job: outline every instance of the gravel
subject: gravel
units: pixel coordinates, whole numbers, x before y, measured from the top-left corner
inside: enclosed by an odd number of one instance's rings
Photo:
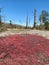
[[[0,37],[9,36],[9,35],[22,34],[34,34],[42,36],[48,39],[49,39],[49,31],[45,31],[37,30],[24,30],[26,29],[20,30],[18,30],[14,29],[16,30],[11,30],[0,33]]]

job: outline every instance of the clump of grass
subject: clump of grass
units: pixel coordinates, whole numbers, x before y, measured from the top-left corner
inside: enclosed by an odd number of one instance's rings
[[[3,32],[7,30],[3,28],[0,28],[0,32]]]

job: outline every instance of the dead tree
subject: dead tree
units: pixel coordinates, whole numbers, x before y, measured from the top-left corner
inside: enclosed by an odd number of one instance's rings
[[[28,27],[28,15],[26,18],[26,30]]]
[[[1,11],[1,7],[0,10],[0,28],[2,24],[2,20]]]
[[[34,28],[36,28],[36,9],[34,9]]]

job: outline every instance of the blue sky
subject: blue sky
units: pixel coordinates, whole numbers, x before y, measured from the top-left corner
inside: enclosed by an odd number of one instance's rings
[[[4,16],[5,16],[5,20],[6,20],[6,22],[9,22],[9,20],[12,20],[12,23],[20,24],[20,25],[25,25],[26,24],[26,17],[28,13],[28,16],[30,20],[30,26],[32,26],[34,21],[34,16],[33,15],[34,15],[34,9],[36,8],[37,11],[37,14],[36,15],[37,15],[37,20],[36,19],[37,23],[39,23],[39,20],[38,19],[39,19],[39,16],[42,10],[45,10],[49,12],[49,0],[0,0],[0,8],[2,8],[2,13],[1,13],[3,17],[2,17],[4,19]],[[22,20],[20,21],[20,20]],[[21,22],[21,21],[23,21]]]

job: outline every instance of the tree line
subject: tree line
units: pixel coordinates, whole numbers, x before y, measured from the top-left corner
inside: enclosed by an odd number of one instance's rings
[[[36,21],[36,10],[34,10],[34,23],[32,28],[35,29],[33,28],[38,29],[42,29],[49,30],[49,12],[45,11],[47,10],[42,10],[42,12],[40,14],[39,18],[40,24],[38,25]],[[26,28],[25,26],[26,29],[31,27],[28,26],[28,15],[26,18]],[[1,24],[4,24],[2,23],[1,14],[0,16],[0,29],[1,27],[1,26],[5,26]],[[9,21],[10,23],[11,28],[13,24],[12,25],[12,20]],[[16,27],[15,26],[15,28],[16,28]]]

